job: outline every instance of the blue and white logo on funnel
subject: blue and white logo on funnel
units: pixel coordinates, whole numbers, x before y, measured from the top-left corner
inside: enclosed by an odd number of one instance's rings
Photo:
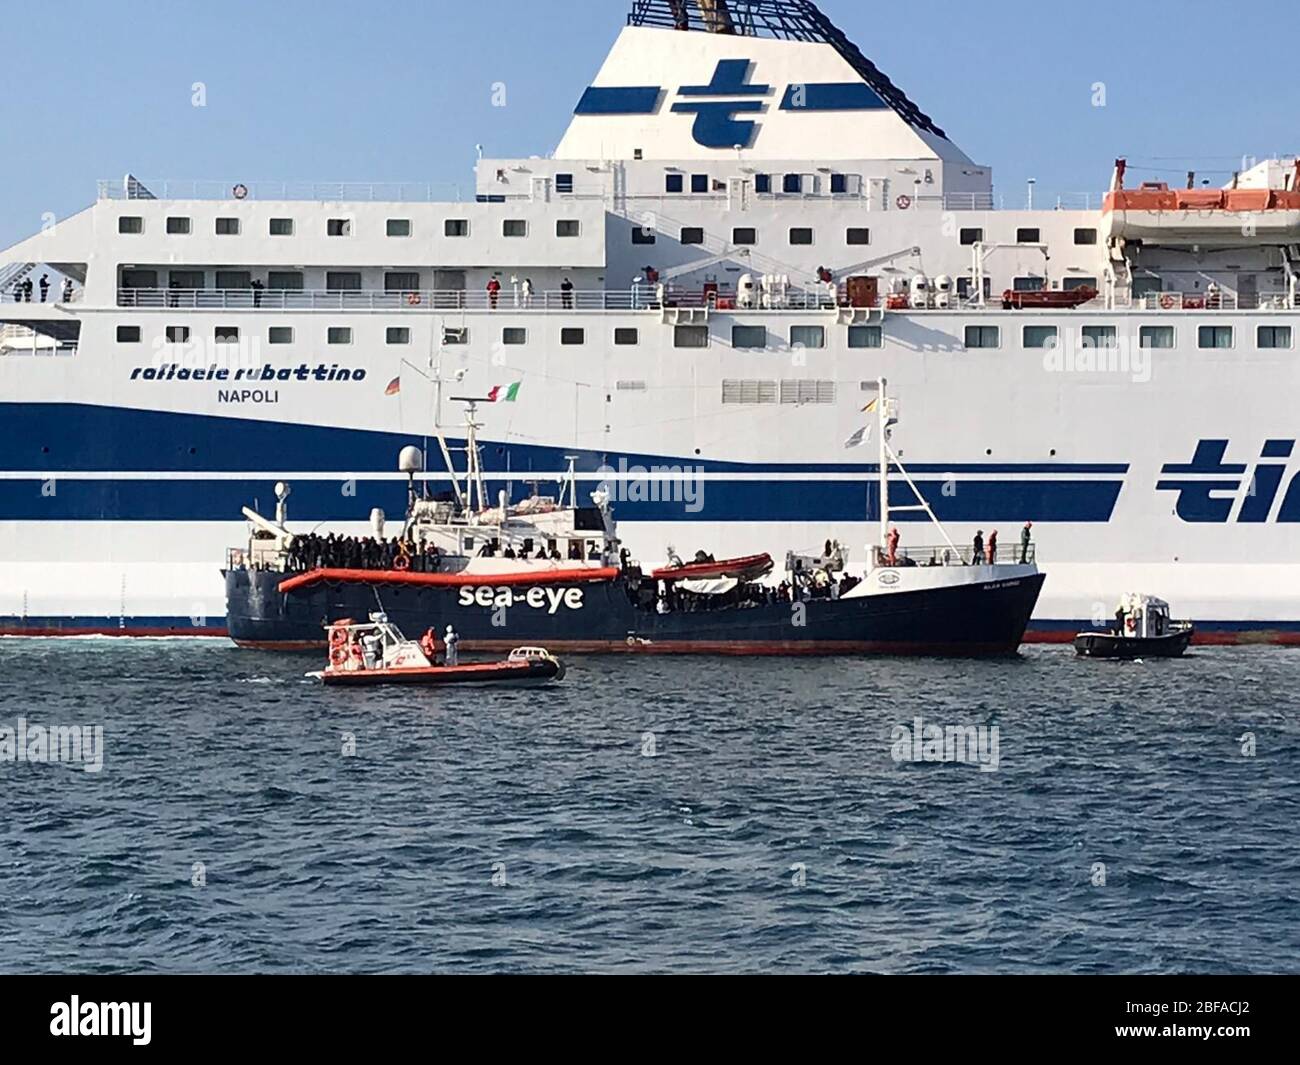
[[[713,149],[751,148],[758,132],[758,122],[746,116],[764,114],[768,105],[763,98],[772,95],[772,86],[751,81],[753,61],[741,58],[719,60],[708,84],[681,86],[670,109],[674,114],[695,115],[692,132],[696,144]],[[787,86],[779,109],[783,112],[859,111],[885,109],[889,105],[866,83],[807,83]],[[574,112],[581,116],[608,116],[653,115],[659,112],[665,91],[659,86],[593,87],[587,89]]]
[[[766,108],[762,100],[743,98],[767,96],[770,86],[748,82],[752,62],[746,59],[720,60],[709,84],[702,86],[682,86],[678,96],[692,99],[672,104],[673,113],[696,114],[693,130],[694,140],[703,147],[723,149],[736,147],[751,148],[758,125],[752,120],[737,118],[739,114],[760,113]]]

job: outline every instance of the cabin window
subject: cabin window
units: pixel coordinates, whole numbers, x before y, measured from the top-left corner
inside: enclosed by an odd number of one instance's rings
[[[680,243],[684,245],[702,245],[704,242],[704,231],[702,227],[682,227],[680,235]]]
[[[528,233],[528,224],[526,220],[514,219],[503,220],[502,227],[503,236],[512,238],[519,237],[526,237]]]
[[[766,194],[771,192],[771,175],[767,174],[757,174],[755,177],[755,193]]]
[[[1062,289],[1065,291],[1074,291],[1085,288],[1089,288],[1095,291],[1098,290],[1097,278],[1093,277],[1068,277],[1062,280]]]
[[[173,289],[190,290],[200,290],[204,288],[206,283],[206,275],[204,271],[184,270],[169,270],[169,287]]]
[[[469,329],[466,327],[444,327],[442,333],[442,341],[444,346],[450,346],[467,345],[469,341]]]
[[[344,271],[327,271],[326,276],[326,289],[331,292],[348,291],[360,291],[362,287],[362,277],[360,272]]]
[[[527,332],[526,328],[520,327],[505,327],[502,331],[502,341],[503,345],[524,345],[527,341]]]
[[[1104,348],[1116,348],[1118,343],[1116,327],[1107,325],[1086,325],[1081,328],[1083,347]]]
[[[1233,348],[1233,328],[1229,326],[1215,326],[1201,326],[1198,330],[1198,346],[1203,349],[1222,349]]]
[[[557,193],[570,194],[574,191],[574,178],[572,173],[557,173],[555,177],[555,186]]]
[[[1139,333],[1139,343],[1141,348],[1164,349],[1173,349],[1175,345],[1175,330],[1173,326],[1141,326]]]
[[[141,339],[141,327],[136,325],[120,325],[116,327],[116,339],[118,343],[139,343]]]
[[[563,327],[561,331],[560,337],[562,345],[571,346],[581,345],[585,344],[585,329],[578,327]]]
[[[959,234],[960,244],[964,246],[970,246],[984,241],[984,232],[982,228],[961,228]]]
[[[1018,228],[1016,239],[1017,243],[1026,244],[1036,244],[1041,242],[1041,234],[1039,228]]]
[[[803,182],[803,177],[799,174],[787,174],[783,176],[782,185],[783,192],[789,194],[797,194],[802,192]]]
[[[215,231],[216,235],[238,235],[240,232],[240,219],[233,217],[219,217],[215,219]]]
[[[674,347],[679,348],[707,348],[709,343],[709,334],[708,327],[704,325],[677,325],[674,329]]]
[[[563,238],[575,238],[580,236],[581,226],[579,220],[569,219],[561,219],[556,221],[556,236]]]
[[[619,327],[614,329],[614,344],[618,346],[633,346],[639,344],[639,330],[634,327]]]
[[[419,271],[387,271],[384,278],[385,291],[389,293],[404,293],[419,292],[421,284],[421,279]]]
[[[459,238],[468,237],[470,232],[470,225],[468,220],[464,219],[444,219],[444,235],[449,238]]]
[[[219,290],[246,290],[251,288],[251,275],[250,271],[228,270],[217,270],[215,276],[215,287]]]
[[[793,246],[805,246],[813,244],[814,233],[812,228],[804,227],[794,227],[789,230],[789,243]]]
[[[737,349],[754,350],[766,349],[768,341],[768,332],[766,327],[761,325],[732,325],[732,346]]]
[[[734,245],[751,246],[756,244],[756,229],[752,227],[738,227],[733,229],[732,241]]]
[[[883,331],[881,326],[875,325],[857,325],[848,327],[848,348],[853,349],[874,349],[883,347]]]
[[[267,286],[268,290],[285,291],[302,291],[304,287],[304,274],[296,271],[269,271],[267,277]]]
[[[1013,290],[1016,292],[1035,292],[1044,290],[1046,287],[1046,281],[1044,277],[1028,276],[1018,277],[1013,279]]]
[[[707,175],[701,174],[693,174],[691,177],[691,192],[694,194],[709,193],[709,179]]]
[[[328,327],[327,332],[327,343],[333,345],[347,345],[352,343],[352,329],[349,327]]]
[[[996,350],[1000,345],[1000,331],[998,326],[974,325],[965,326],[964,346],[969,349],[991,348]]]
[[[830,176],[830,191],[832,195],[845,194],[848,190],[847,175],[837,173]]]
[[[656,236],[653,228],[645,227],[633,227],[631,231],[631,241],[633,245],[652,245],[656,243]]]
[[[188,217],[175,216],[166,218],[166,233],[170,235],[188,235],[191,231],[191,219]]]
[[[1094,228],[1076,228],[1074,231],[1074,243],[1078,246],[1087,246],[1096,245],[1098,241],[1098,231]]]
[[[789,337],[791,346],[798,348],[819,349],[825,347],[825,327],[820,325],[795,325],[790,327]]]
[[[269,236],[292,236],[294,233],[294,220],[291,218],[271,218],[269,221]]]
[[[405,345],[410,343],[410,329],[406,327],[386,327],[386,343],[390,345]]]
[[[411,236],[412,228],[410,219],[400,218],[391,218],[386,220],[386,236],[391,237],[401,238]]]
[[[118,232],[121,234],[139,234],[143,232],[143,220],[141,216],[120,216],[118,220]]]
[[[1259,326],[1257,332],[1257,346],[1261,349],[1290,349],[1292,345],[1292,328],[1288,326]]]
[[[668,193],[682,193],[684,190],[684,175],[676,173],[668,173],[665,178],[665,191]]]
[[[214,332],[214,342],[220,344],[231,344],[238,343],[240,335],[238,326],[228,325],[220,325],[215,327]]]
[[[352,233],[352,220],[344,218],[327,219],[327,236],[332,237],[349,237]]]
[[[956,291],[959,298],[963,300],[973,299],[973,279],[967,275],[956,279]],[[991,278],[986,276],[983,280],[983,295],[986,300],[991,296],[992,285]]]
[[[1059,339],[1058,328],[1053,325],[1028,325],[1023,328],[1023,347],[1028,349],[1056,348]]]
[[[864,246],[871,244],[870,230],[865,227],[849,227],[846,231],[846,244],[850,246]]]
[[[287,326],[272,326],[268,328],[268,343],[272,345],[281,345],[292,344],[294,340],[294,332],[293,327]]]
[[[168,343],[177,344],[183,344],[189,341],[191,333],[190,327],[186,326],[167,326],[165,332],[166,339]]]

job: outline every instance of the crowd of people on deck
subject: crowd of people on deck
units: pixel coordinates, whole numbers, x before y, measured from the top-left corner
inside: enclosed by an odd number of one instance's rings
[[[306,534],[295,536],[289,548],[288,565],[291,570],[337,569],[380,570],[407,569],[417,572],[436,572],[442,567],[443,557],[437,546],[429,543],[421,545],[397,538],[355,537],[332,534],[325,536]]]

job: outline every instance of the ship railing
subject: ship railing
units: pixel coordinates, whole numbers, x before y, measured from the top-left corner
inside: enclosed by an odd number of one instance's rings
[[[956,211],[1061,210],[1088,211],[1101,209],[1103,195],[1085,192],[1055,194],[1047,197],[1035,196],[1031,204],[1027,196],[1023,202],[1014,202],[990,192],[950,192],[940,195],[916,195],[906,191],[886,198],[883,206],[888,210],[906,210],[910,209]]]
[[[462,186],[456,183],[368,182],[316,182],[189,180],[128,178],[113,180],[100,180],[97,184],[99,200],[208,200],[426,202],[460,201],[462,197]]]
[[[137,179],[98,180],[97,195],[99,200],[240,201],[280,202],[285,201],[404,203],[514,202],[537,199],[535,190],[499,192],[494,189],[484,192],[470,186],[448,182],[429,183],[415,182],[224,181],[218,180]],[[551,182],[550,196],[557,201],[606,199],[608,195],[602,187],[592,184],[578,184],[561,191]]]
[[[1122,294],[1117,294],[1114,305],[1119,309],[1136,309],[1146,311],[1208,311],[1227,310],[1282,311],[1295,309],[1286,294],[1256,295],[1224,291],[1215,293],[1196,293],[1174,292],[1150,293],[1135,297],[1127,297]]]
[[[986,546],[981,552],[977,561],[973,544],[955,549],[945,544],[907,547],[899,547],[895,556],[897,562],[905,566],[929,567],[938,566],[968,566],[976,564],[1015,565],[1036,563],[1036,545],[1031,542],[1027,547],[1017,542],[998,545],[991,554]],[[886,554],[882,549],[876,548],[876,566],[889,566]]]
[[[667,289],[661,296],[653,285],[617,290],[542,291],[526,295],[509,287],[494,295],[483,290],[342,291],[323,290],[118,288],[117,306],[145,309],[297,311],[329,310],[427,312],[491,311],[528,312],[621,311],[660,311],[665,307],[737,309],[736,296],[708,291]],[[833,310],[837,302],[825,292],[789,288],[783,293],[754,299],[752,310]]]

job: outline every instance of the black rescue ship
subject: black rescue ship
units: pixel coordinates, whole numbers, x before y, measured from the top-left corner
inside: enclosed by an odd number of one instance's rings
[[[247,548],[231,551],[225,574],[229,633],[239,646],[279,649],[317,648],[324,644],[324,626],[379,610],[406,632],[454,627],[466,651],[507,651],[527,643],[569,652],[835,655],[880,653],[903,654],[1004,655],[1017,651],[1044,581],[1029,547],[974,558],[951,543],[923,499],[914,509],[925,511],[947,542],[941,546],[901,551],[889,521],[888,480],[892,470],[922,497],[888,443],[895,409],[881,382],[875,429],[879,434],[880,537],[861,576],[849,574],[845,549],[829,541],[819,556],[786,555],[784,580],[773,584],[774,561],[767,555],[718,560],[706,556],[645,572],[622,551],[606,493],[595,491],[592,506],[578,506],[574,473],[559,501],[536,497],[510,507],[503,495],[489,506],[476,441],[475,400],[468,400],[466,472],[456,471],[446,442],[439,438],[454,486],[454,501],[421,499],[414,478],[423,471],[423,454],[414,447],[403,450],[400,465],[410,483],[408,515],[398,540],[384,542],[382,515],[375,515],[375,537],[358,543],[296,535],[286,525],[284,485],[274,523],[246,509],[254,529]]]

